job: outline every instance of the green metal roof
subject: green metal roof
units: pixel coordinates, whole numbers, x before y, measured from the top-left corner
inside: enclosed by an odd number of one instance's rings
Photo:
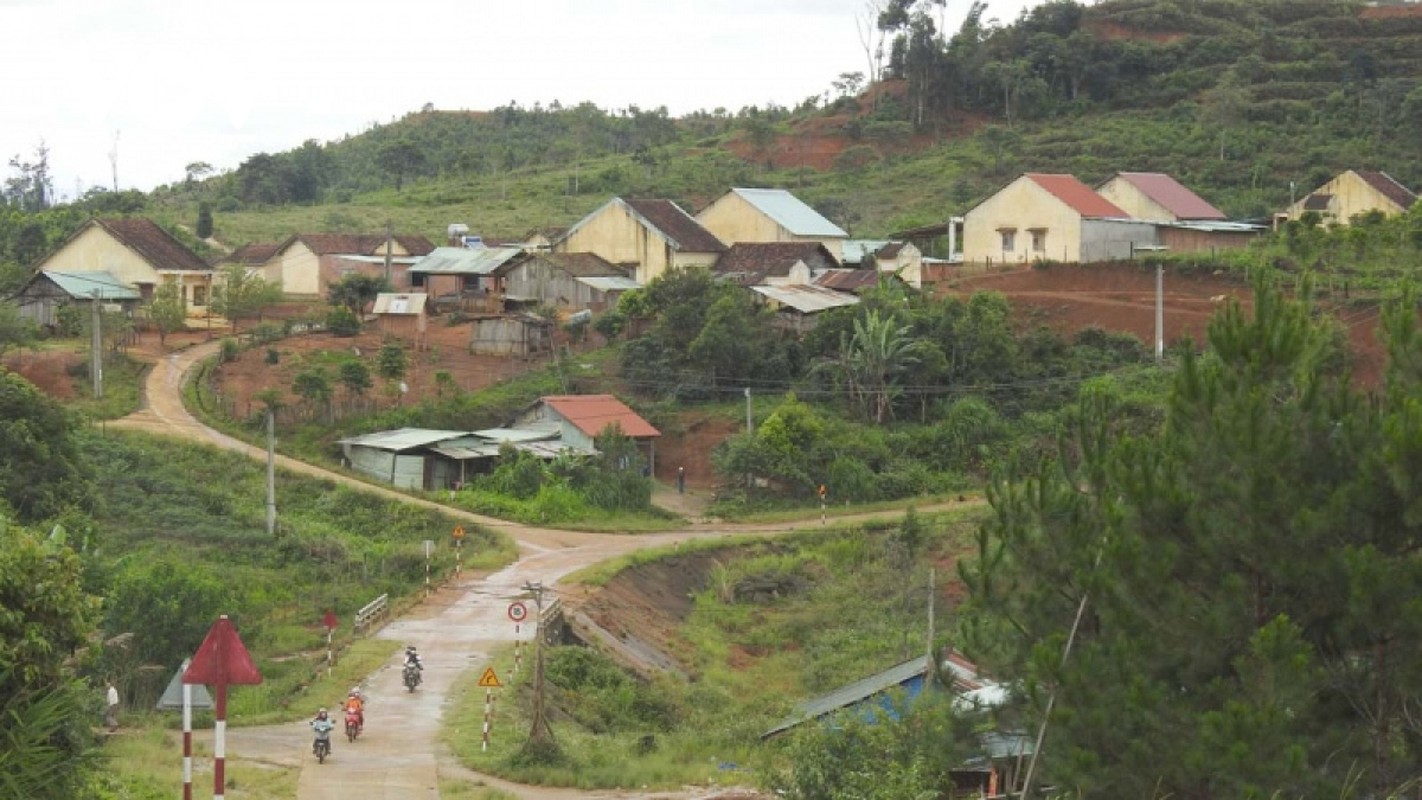
[[[141,300],[141,295],[137,288],[125,284],[109,272],[84,272],[44,271],[43,275],[72,297],[79,299],[97,299],[114,301]]]

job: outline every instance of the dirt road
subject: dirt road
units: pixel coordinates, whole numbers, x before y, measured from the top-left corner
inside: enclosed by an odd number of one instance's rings
[[[438,736],[447,698],[458,681],[474,681],[487,665],[492,649],[512,643],[514,632],[506,617],[507,605],[528,581],[555,587],[558,580],[579,568],[641,548],[663,546],[688,539],[794,530],[796,523],[765,525],[701,524],[685,531],[639,536],[586,533],[536,528],[443,506],[279,455],[276,462],[283,469],[319,477],[394,499],[438,509],[447,514],[503,531],[519,544],[520,560],[495,574],[443,589],[415,612],[386,626],[376,636],[418,646],[426,666],[424,683],[413,695],[402,687],[399,653],[361,684],[369,702],[367,731],[354,745],[337,738],[332,756],[321,766],[310,755],[310,732],[306,723],[232,729],[228,736],[228,758],[300,769],[300,799],[387,800],[439,797],[438,781],[441,774],[482,783],[530,800],[585,800],[589,798],[628,798],[632,800],[681,800],[752,795],[715,790],[689,790],[666,793],[585,792],[516,785],[467,771],[439,746]],[[202,425],[182,406],[182,384],[189,371],[218,350],[216,341],[163,357],[147,375],[143,410],[110,425],[204,442],[264,461],[265,451]],[[895,516],[901,511],[862,515],[862,519]],[[521,633],[525,639],[534,633],[527,624]]]

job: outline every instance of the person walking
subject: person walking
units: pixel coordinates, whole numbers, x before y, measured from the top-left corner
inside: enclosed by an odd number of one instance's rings
[[[677,472],[677,489],[679,494],[685,494],[685,472],[684,467],[679,466]]]
[[[114,684],[111,679],[107,684],[106,701],[105,723],[110,732],[116,731],[118,724],[119,694]]]

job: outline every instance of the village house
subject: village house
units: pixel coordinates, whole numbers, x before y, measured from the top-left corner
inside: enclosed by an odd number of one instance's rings
[[[821,272],[838,267],[839,263],[820,242],[739,242],[731,246],[716,263],[714,273],[718,278],[744,286],[796,284],[808,284]]]
[[[676,204],[668,200],[613,198],[572,226],[565,235],[552,244],[552,251],[560,253],[592,253],[622,269],[628,277],[643,285],[672,269],[692,267],[711,267],[726,249],[724,244]]]
[[[1294,203],[1285,211],[1275,216],[1275,225],[1285,221],[1302,219],[1304,215],[1313,212],[1324,225],[1350,225],[1354,217],[1375,211],[1389,217],[1407,212],[1418,200],[1418,195],[1383,171],[1347,170]]]
[[[263,270],[275,254],[281,243],[273,242],[266,243],[250,243],[240,246],[231,252],[222,256],[214,262],[214,268],[223,269],[236,265],[242,266],[250,273],[264,278]]]
[[[189,315],[196,316],[206,312],[211,296],[214,274],[210,265],[157,224],[145,218],[103,219],[95,218],[85,223],[54,250],[36,263],[36,271],[67,273],[106,273],[108,277],[136,290],[144,303],[151,302],[157,286],[166,283],[177,283]]]
[[[780,285],[757,285],[749,287],[760,303],[775,312],[773,323],[776,328],[798,335],[809,332],[817,326],[820,314],[830,309],[859,304],[861,300],[857,295],[815,285],[784,284]]]
[[[324,297],[329,286],[349,274],[358,273],[382,277],[386,276],[387,236],[379,234],[299,233],[291,236],[278,245],[262,267],[262,277],[267,281],[280,286],[284,295],[295,298],[315,299]],[[402,235],[390,236],[389,259],[391,289],[411,289],[406,273],[411,266],[436,248],[424,235]]]
[[[526,357],[549,351],[552,347],[553,325],[552,321],[527,312],[474,313],[468,318],[471,326],[470,352],[479,355]]]
[[[920,290],[923,286],[923,263],[922,252],[912,242],[889,240],[866,240],[850,239],[843,244],[841,260],[844,266],[856,269],[873,269],[896,276],[906,284]]]
[[[849,235],[787,190],[734,188],[697,213],[696,218],[703,226],[722,241],[733,244],[752,242],[820,242],[837,262],[842,259],[842,245]]]
[[[481,247],[438,247],[412,265],[407,272],[411,287],[424,291],[432,297],[438,309],[486,313],[499,313],[504,310],[503,289],[496,273],[500,268],[524,252],[520,247]]]
[[[517,416],[508,427],[526,430],[541,430],[557,432],[561,441],[578,450],[594,451],[596,438],[615,427],[625,436],[634,441],[645,454],[651,474],[655,472],[655,442],[662,434],[643,418],[611,394],[593,395],[574,395],[544,396]]]
[[[507,297],[513,301],[551,307],[563,311],[603,311],[615,305],[622,292],[642,286],[620,269],[596,254],[583,252],[524,252],[500,265],[494,273]]]
[[[1153,249],[1157,246],[1155,224],[1130,218],[1129,214],[1071,175],[1061,174],[1025,173],[967,212],[964,218],[964,257],[967,262],[983,264],[1007,264],[1043,261],[1082,263],[1133,258],[1138,247]]]
[[[1128,213],[1132,218],[1156,222],[1157,244],[1162,251],[1175,253],[1192,252],[1208,252],[1246,246],[1265,230],[1264,226],[1243,222],[1229,221],[1225,214],[1168,175],[1161,173],[1120,172],[1097,186],[1097,193]]]

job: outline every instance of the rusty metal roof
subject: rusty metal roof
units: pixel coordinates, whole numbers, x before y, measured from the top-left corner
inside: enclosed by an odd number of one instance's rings
[[[1161,173],[1131,172],[1118,172],[1117,176],[1132,185],[1143,194],[1181,220],[1225,220],[1226,215],[1167,174]]]
[[[545,396],[539,400],[588,436],[598,436],[609,426],[617,422],[625,436],[635,438],[659,437],[661,432],[612,395],[596,395],[579,395]]]
[[[1074,176],[1069,174],[1025,173],[1026,177],[1067,205],[1083,217],[1094,218],[1130,218],[1129,214],[1098,194]]]

